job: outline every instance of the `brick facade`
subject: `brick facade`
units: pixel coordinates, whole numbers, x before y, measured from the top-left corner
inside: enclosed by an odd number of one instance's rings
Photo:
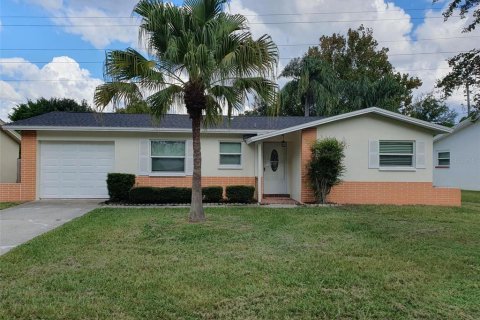
[[[461,206],[461,193],[460,189],[448,188],[437,188],[433,187],[432,183],[424,182],[345,182],[333,188],[328,198],[329,201],[340,204],[379,204],[402,205],[419,205],[452,206]]]
[[[22,131],[21,150],[21,179],[20,183],[0,183],[0,201],[15,201],[19,202],[24,201],[31,201],[36,199],[36,184],[37,170],[36,166],[37,148],[37,136],[36,131]]]

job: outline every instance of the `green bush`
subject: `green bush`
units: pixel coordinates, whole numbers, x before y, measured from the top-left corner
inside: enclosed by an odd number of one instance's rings
[[[109,173],[107,177],[107,185],[109,196],[111,201],[127,201],[129,198],[129,193],[130,189],[134,186],[135,182],[135,175],[131,174],[117,173]]]
[[[206,187],[202,188],[203,200],[203,202],[208,203],[216,203],[220,202],[223,198],[223,187],[219,186],[214,186],[212,187]]]
[[[255,189],[253,186],[227,186],[226,189],[226,196],[229,202],[236,203],[249,203],[253,202]]]
[[[169,187],[165,188],[145,187],[137,187],[131,189],[129,196],[130,202],[138,204],[182,204],[191,202],[191,195],[192,193],[191,188],[187,188]]]
[[[328,138],[316,141],[314,145],[311,147],[312,157],[308,165],[308,172],[318,203],[326,203],[328,194],[330,193],[332,187],[341,182],[340,178],[345,170],[343,163],[345,146],[344,142],[339,141],[334,138]]]

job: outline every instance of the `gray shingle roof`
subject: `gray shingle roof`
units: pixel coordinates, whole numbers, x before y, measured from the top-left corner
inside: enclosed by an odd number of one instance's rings
[[[191,121],[188,115],[166,115],[161,119],[156,119],[150,115],[142,114],[93,113],[50,112],[49,113],[7,124],[10,128],[19,127],[30,127],[34,128],[43,127],[80,127],[126,128],[152,128],[175,129],[191,129]],[[279,130],[321,119],[321,117],[257,117],[237,116],[228,121],[228,117],[224,117],[222,122],[213,128],[217,129],[242,130]]]

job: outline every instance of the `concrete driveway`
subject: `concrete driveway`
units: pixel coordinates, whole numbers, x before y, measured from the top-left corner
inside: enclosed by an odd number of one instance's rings
[[[33,238],[57,227],[98,207],[101,200],[41,200],[27,203],[11,208],[0,210],[0,255],[5,253],[11,249]]]

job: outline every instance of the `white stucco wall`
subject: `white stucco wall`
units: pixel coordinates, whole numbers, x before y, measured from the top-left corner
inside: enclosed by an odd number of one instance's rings
[[[252,178],[255,174],[255,149],[253,145],[248,145],[243,142],[243,135],[239,134],[233,134],[229,135],[221,134],[202,134],[202,175],[220,177],[224,176],[237,177],[243,176]],[[37,138],[40,142],[41,149],[41,141],[113,141],[115,144],[115,172],[139,174],[139,147],[141,139],[175,139],[184,140],[191,139],[191,134],[141,133],[131,133],[117,132],[113,133],[103,132],[54,132],[38,131]],[[242,142],[242,169],[223,169],[219,168],[219,141],[235,141]]]
[[[434,165],[437,166],[437,152],[450,151],[450,168],[434,168],[434,185],[444,187],[454,187],[466,190],[475,190],[480,191],[480,121],[477,122],[457,131],[434,143],[434,152],[433,157]]]
[[[364,115],[324,125],[317,127],[317,139],[333,137],[346,142],[345,157],[344,163],[346,167],[346,171],[342,178],[345,181],[386,182],[432,182],[433,177],[432,170],[433,133],[418,127],[377,115]],[[410,171],[401,171],[378,169],[369,169],[369,140],[405,140],[426,141],[426,169],[414,169]]]
[[[9,136],[4,132],[0,129],[0,183],[17,183],[17,160],[19,156],[19,152],[20,148],[19,143]]]
[[[288,184],[288,190],[290,194],[291,198],[297,201],[301,201],[301,135],[300,131],[298,131],[293,133],[288,136],[288,143],[287,158],[288,164],[287,168]]]

